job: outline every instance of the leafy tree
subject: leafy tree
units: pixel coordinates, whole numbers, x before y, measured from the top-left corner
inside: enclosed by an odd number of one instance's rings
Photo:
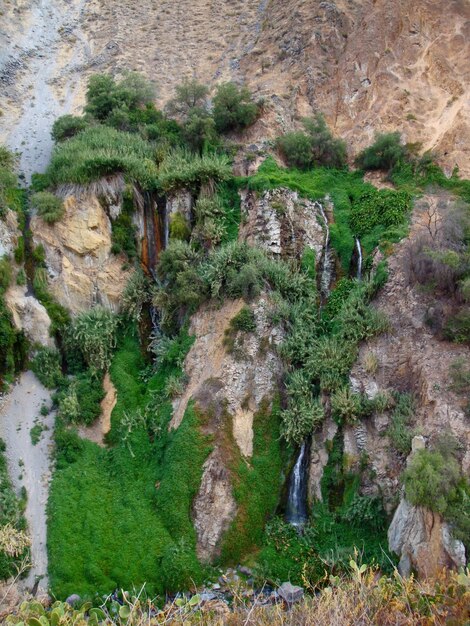
[[[206,148],[217,145],[218,139],[213,117],[203,108],[196,107],[191,109],[183,126],[183,137],[191,149],[198,152],[202,152]]]
[[[168,111],[172,114],[187,116],[195,109],[206,109],[206,101],[209,91],[208,87],[200,83],[196,79],[188,80],[187,79],[175,87],[176,95],[170,102],[168,106]]]
[[[277,139],[276,145],[286,160],[290,167],[295,167],[299,169],[308,169],[312,165],[311,142],[308,135],[301,131],[295,131],[293,132],[287,133]]]
[[[399,132],[391,132],[377,135],[373,144],[361,152],[357,157],[355,162],[358,167],[367,170],[385,170],[389,171],[406,159],[407,155],[406,147],[401,142],[401,137]]]
[[[259,113],[259,107],[252,99],[249,90],[245,87],[239,87],[231,81],[218,86],[216,94],[213,100],[213,113],[216,129],[222,133],[232,131],[239,131],[253,124]]]
[[[155,97],[155,89],[149,81],[139,74],[134,72],[128,72],[117,84],[112,76],[104,74],[98,74],[90,77],[86,96],[87,103],[84,110],[98,120],[105,121],[114,113],[118,111],[125,115],[130,111],[152,103]]]

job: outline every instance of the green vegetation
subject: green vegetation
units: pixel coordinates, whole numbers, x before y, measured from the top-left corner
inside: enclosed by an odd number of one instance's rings
[[[143,384],[140,374],[145,367],[137,340],[131,333],[120,336],[118,349],[111,364],[111,378],[117,390],[118,401],[112,416],[112,429],[108,437],[115,445],[107,450],[79,438],[58,422],[56,430],[57,469],[54,475],[49,502],[49,536],[50,578],[53,591],[61,598],[73,592],[91,596],[117,588],[130,589],[145,582],[148,594],[162,593],[165,589],[175,591],[200,581],[204,574],[195,554],[195,537],[191,519],[192,500],[198,488],[203,464],[209,450],[207,439],[199,431],[200,417],[189,408],[178,430],[168,434],[167,427],[171,414],[171,405],[162,395],[169,377],[181,372],[179,365],[191,344],[191,338],[184,334],[161,349],[158,370]]]
[[[71,115],[65,115],[56,119],[53,125],[51,134],[53,139],[56,143],[69,139],[88,127],[90,122],[87,118]]]
[[[414,432],[409,425],[414,413],[414,402],[413,397],[409,394],[394,394],[394,402],[395,406],[391,415],[391,420],[389,428],[387,430],[387,434],[393,447],[399,452],[406,456],[411,452],[411,444]]]
[[[118,321],[115,315],[106,308],[97,306],[78,315],[73,321],[69,330],[68,342],[81,351],[84,360],[92,371],[101,372],[107,369],[111,361],[112,353],[116,345],[116,334]]]
[[[33,445],[37,445],[37,443],[39,443],[41,436],[43,432],[46,428],[41,424],[40,423],[36,423],[30,430],[30,435],[31,441]]]
[[[3,219],[6,212],[7,208],[12,208],[15,203],[15,199],[17,183],[17,178],[14,172],[17,157],[4,146],[0,144],[0,219]]]
[[[24,502],[19,500],[16,496],[8,474],[7,461],[5,453],[5,443],[0,438],[0,580],[5,580],[17,574],[21,563],[24,559],[29,557],[29,547],[21,533],[26,530],[26,521],[23,515],[24,506]],[[11,529],[15,534],[14,541],[11,541],[9,545],[2,545],[1,534],[7,528]]]
[[[57,349],[40,346],[37,349],[30,363],[30,367],[44,386],[50,389],[56,388],[60,383],[63,376],[61,366],[61,355]]]
[[[266,404],[255,414],[253,424],[253,456],[249,465],[241,456],[236,454],[237,444],[232,440],[226,448],[227,453],[233,456],[229,465],[234,486],[233,493],[238,507],[237,514],[225,536],[222,547],[221,560],[225,563],[236,564],[245,556],[262,544],[266,521],[274,512],[279,500],[282,483],[282,469],[285,455],[280,438],[280,419],[279,402],[275,399],[272,409]]]
[[[187,188],[193,190],[198,190],[203,185],[208,185],[212,186],[216,183],[228,179],[231,175],[231,168],[227,157],[223,155],[207,154],[200,156],[189,152],[185,150],[172,150],[164,158],[159,169],[159,182],[165,192],[170,193],[182,188]]]
[[[356,159],[356,165],[362,169],[367,170],[381,170],[390,171],[405,160],[408,155],[407,148],[401,143],[401,137],[399,132],[392,132],[394,133],[378,134],[373,144],[361,152]]]
[[[238,87],[235,83],[228,82],[218,86],[213,101],[213,116],[216,128],[218,132],[223,133],[231,131],[239,131],[253,124],[259,115],[260,110],[258,105],[252,99],[249,90],[245,87]]]
[[[403,475],[406,497],[412,504],[425,507],[439,513],[453,525],[453,534],[464,541],[468,549],[470,533],[470,483],[467,477],[463,475],[457,456],[458,450],[458,443],[451,437],[443,435],[432,450],[425,449],[416,451]]]
[[[63,216],[65,211],[62,200],[50,192],[42,191],[43,192],[38,192],[32,195],[30,201],[31,207],[36,210],[38,215],[47,223],[52,224],[60,220]]]
[[[295,167],[301,169],[308,169],[321,166],[341,169],[345,167],[347,163],[346,145],[344,141],[334,138],[322,114],[318,112],[313,119],[306,118],[302,121],[307,133],[299,131],[287,133],[277,139],[277,146],[290,167]]]

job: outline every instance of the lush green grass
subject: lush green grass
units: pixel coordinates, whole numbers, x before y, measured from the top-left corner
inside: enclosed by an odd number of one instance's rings
[[[154,160],[154,151],[151,145],[137,135],[119,131],[106,126],[98,126],[85,129],[70,139],[55,146],[47,174],[52,185],[56,185],[69,183],[86,184],[117,172],[122,172],[132,181],[139,184],[142,188],[150,189],[156,186],[156,166]]]
[[[235,454],[230,465],[231,474],[234,488],[233,492],[238,508],[237,514],[225,536],[222,548],[221,559],[224,563],[236,564],[244,557],[258,548],[263,542],[265,524],[268,518],[273,515],[278,504],[282,485],[282,471],[286,456],[284,447],[280,439],[280,414],[279,401],[275,400],[272,410],[263,405],[254,417],[253,428],[253,457],[248,461]],[[230,444],[232,456],[237,449],[237,445],[233,440]]]
[[[329,168],[316,168],[306,171],[281,168],[269,157],[262,165],[256,174],[246,181],[251,189],[262,191],[279,187],[286,187],[298,192],[301,196],[314,200],[320,200],[329,194],[334,206],[334,223],[330,225],[331,243],[337,253],[344,273],[349,273],[355,243],[354,238],[356,234],[351,218],[354,208],[361,206],[363,197],[373,196],[379,204],[382,200],[382,192],[378,192],[373,186],[363,181],[363,172],[359,171],[337,170]],[[403,207],[403,217],[394,222],[399,224],[392,228],[388,223],[383,223],[379,216],[375,215],[373,223],[370,219],[370,228],[366,228],[361,243],[365,255],[370,254],[378,244],[385,245],[399,240],[406,235],[406,213],[407,207]],[[401,196],[397,192],[387,191],[388,196],[401,200]]]
[[[108,592],[117,587],[128,589],[146,583],[150,593],[161,593],[172,586],[175,578],[169,579],[161,562],[181,546],[177,543],[183,536],[187,543],[184,562],[186,569],[178,574],[189,585],[191,579],[200,580],[203,573],[195,555],[195,537],[190,518],[192,500],[198,488],[203,464],[209,450],[207,442],[199,430],[199,417],[189,408],[180,427],[174,434],[167,434],[166,426],[171,413],[171,405],[166,401],[151,403],[155,395],[160,399],[168,376],[178,371],[176,359],[170,360],[144,384],[139,375],[146,366],[135,335],[127,334],[122,337],[111,367],[111,377],[117,390],[118,401],[112,416],[112,428],[109,439],[117,445],[108,449],[103,449],[88,441],[71,440],[69,435],[64,436],[64,427],[58,424],[59,462],[53,478],[48,508],[49,516],[48,546],[50,561],[50,577],[53,593],[60,597],[75,592],[85,596]],[[147,407],[157,410],[162,403],[164,408],[160,418],[163,429],[157,430],[146,412]],[[179,353],[189,349],[192,339],[185,335],[178,346]],[[129,420],[130,415],[138,418]]]

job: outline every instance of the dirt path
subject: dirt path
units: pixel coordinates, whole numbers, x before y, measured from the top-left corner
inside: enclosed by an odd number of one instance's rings
[[[37,577],[41,577],[39,587],[46,591],[48,586],[47,571],[47,551],[46,547],[47,535],[46,510],[51,472],[50,454],[54,421],[54,415],[50,414],[44,417],[39,414],[42,404],[51,405],[50,392],[42,385],[31,371],[23,373],[9,395],[4,400],[0,410],[0,436],[5,440],[9,471],[15,489],[19,492],[21,488],[25,487],[27,494],[26,516],[32,543],[32,567],[27,577],[21,583],[25,589],[32,589]],[[29,431],[38,422],[49,429],[42,432],[39,442],[34,446]]]

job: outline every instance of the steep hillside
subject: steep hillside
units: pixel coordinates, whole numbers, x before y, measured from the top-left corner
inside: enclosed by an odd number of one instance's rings
[[[225,80],[246,81],[255,93],[266,98],[268,112],[251,136],[264,139],[295,124],[299,117],[320,109],[336,133],[347,138],[352,154],[369,143],[375,131],[402,129],[406,140],[436,151],[449,174],[456,165],[464,176],[469,175],[469,50],[470,8],[464,0],[452,0],[443,8],[440,0],[420,0],[416,3],[363,0],[328,2],[313,0],[240,0],[228,3],[182,1],[178,2],[140,2],[96,0],[72,3],[6,0],[0,28],[0,80],[3,87],[1,138],[24,153],[22,168],[27,174],[45,167],[49,154],[48,129],[57,115],[77,108],[83,103],[86,79],[92,72],[137,70],[159,85],[159,103],[166,103],[183,77],[195,77],[201,82],[212,85]]]

